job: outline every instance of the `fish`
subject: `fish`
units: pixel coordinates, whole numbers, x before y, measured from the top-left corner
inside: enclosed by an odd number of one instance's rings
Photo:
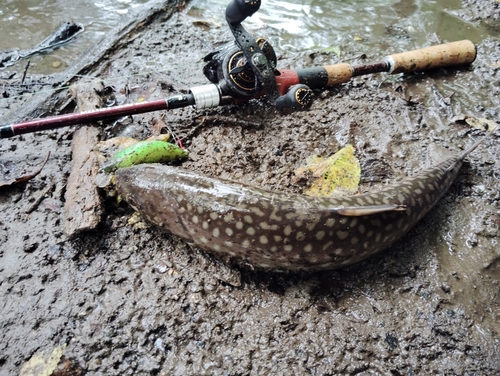
[[[457,176],[465,157],[484,141],[485,137],[466,150],[397,183],[375,192],[343,197],[316,197],[273,191],[232,181],[215,178],[174,166],[154,164],[144,164],[117,170],[115,176],[116,188],[121,197],[150,222],[187,241],[213,254],[244,262],[255,268],[296,271],[313,271],[334,269],[356,263],[388,248],[403,236],[431,210],[445,194]]]

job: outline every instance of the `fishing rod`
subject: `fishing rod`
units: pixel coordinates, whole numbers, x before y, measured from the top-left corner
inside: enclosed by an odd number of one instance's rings
[[[251,16],[260,8],[261,0],[232,0],[226,8],[226,20],[235,39],[234,41],[208,54],[204,59],[206,63],[202,71],[211,84],[191,88],[188,94],[181,94],[154,101],[123,105],[80,113],[68,114],[24,121],[14,124],[0,125],[0,139],[38,131],[54,129],[72,125],[108,120],[136,114],[193,106],[199,110],[265,96],[280,111],[285,113],[309,108],[313,99],[313,89],[321,89],[348,82],[354,77],[368,74],[384,72],[391,74],[405,73],[472,64],[476,57],[476,47],[469,39],[386,56],[378,62],[354,66],[346,63],[298,69],[276,69],[277,59],[276,54],[269,42],[262,38],[255,38],[246,31],[241,24],[246,18]]]

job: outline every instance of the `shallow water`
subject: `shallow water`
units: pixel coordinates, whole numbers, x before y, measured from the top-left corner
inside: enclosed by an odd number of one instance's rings
[[[101,39],[109,29],[117,25],[122,17],[133,8],[146,5],[150,0],[85,0],[79,1],[55,0],[2,0],[0,7],[0,51],[17,49],[24,50],[32,48],[52,33],[65,21],[71,21],[81,24],[85,27],[85,31],[77,36],[77,38],[59,49],[48,54],[30,57],[30,73],[48,74],[61,70],[70,65],[83,53],[90,47]],[[18,71],[23,69],[27,62],[22,60],[8,70]]]
[[[274,28],[277,36],[271,41],[275,47],[288,52],[315,50],[335,52],[340,58],[350,54],[344,51],[360,50],[375,48],[384,54],[409,50],[444,41],[458,40],[467,38],[477,44],[493,32],[480,24],[470,24],[449,13],[460,7],[460,0],[425,1],[415,0],[378,0],[367,3],[362,1],[302,0],[268,0],[262,2],[260,10],[245,21],[245,25],[255,31],[261,31],[266,38],[264,27]],[[64,0],[8,0],[2,2],[0,9],[0,51],[16,49],[29,49],[49,35],[63,22],[70,20],[84,25],[85,31],[74,40],[61,48],[48,54],[31,57],[30,73],[49,74],[62,70],[76,60],[79,56],[96,43],[133,8],[148,5],[152,0],[83,0],[75,3]],[[187,14],[195,18],[199,18],[221,27],[221,35],[226,28],[224,15],[228,0],[192,0],[187,7]],[[22,60],[10,69],[21,73],[27,62]]]
[[[449,13],[460,8],[461,0],[422,1],[418,0],[377,0],[369,2],[352,0],[348,1],[332,0],[293,0],[287,1],[269,0],[263,2],[259,11],[245,21],[245,24],[255,29],[269,27],[280,30],[278,45],[283,49],[291,51],[301,51],[311,49],[332,49],[341,53],[344,46],[351,43],[360,43],[368,45],[380,45],[381,40],[390,38],[387,44],[396,50],[400,47],[404,49],[420,48],[427,44],[464,39],[469,39],[477,43],[491,34],[484,26],[469,24]],[[222,24],[224,23],[224,12],[227,2],[222,0],[192,0],[191,5],[191,12]]]

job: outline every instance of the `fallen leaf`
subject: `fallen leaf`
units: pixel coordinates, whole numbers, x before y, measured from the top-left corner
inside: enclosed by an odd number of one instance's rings
[[[50,155],[50,151],[47,155],[40,168],[34,172],[30,174],[28,174],[15,178],[7,180],[0,180],[0,187],[26,182],[37,176],[40,173],[44,167]]]
[[[66,345],[66,344],[55,348],[50,352],[51,349],[46,349],[33,355],[28,362],[24,365],[20,371],[19,376],[47,376],[51,375],[56,368],[60,360]]]
[[[306,195],[320,197],[327,196],[352,194],[357,191],[361,174],[361,170],[359,161],[354,154],[354,149],[350,144],[330,157],[326,159],[316,156],[309,158],[306,166],[298,168],[295,172],[296,177],[293,181],[312,175],[313,180],[309,188],[304,192]]]
[[[475,128],[486,131],[493,132],[496,128],[497,130],[498,125],[497,123],[491,120],[484,118],[478,118],[471,116],[466,116],[464,120],[469,125]]]
[[[323,52],[328,53],[333,53],[337,55],[338,57],[341,54],[340,47],[336,46],[332,46],[323,49]]]

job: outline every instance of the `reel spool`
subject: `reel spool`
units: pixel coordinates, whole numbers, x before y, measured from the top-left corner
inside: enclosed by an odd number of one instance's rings
[[[202,70],[205,75],[213,84],[218,84],[221,89],[223,95],[231,96],[235,98],[247,100],[256,96],[262,92],[262,85],[256,78],[254,73],[243,52],[234,42],[211,53],[204,58],[204,61],[208,62]],[[277,61],[276,53],[270,43],[262,38],[258,38],[256,42],[274,71],[276,69]],[[263,63],[256,59],[252,63],[257,66]]]

